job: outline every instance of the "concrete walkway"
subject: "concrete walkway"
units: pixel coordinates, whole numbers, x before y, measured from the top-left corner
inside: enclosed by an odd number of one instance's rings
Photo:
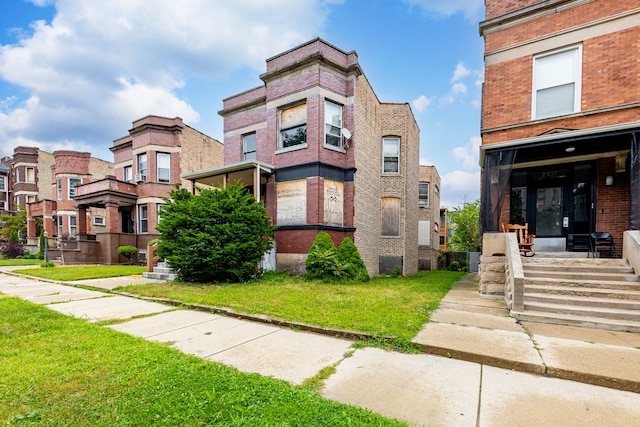
[[[154,302],[0,273],[0,292],[32,301],[63,313],[95,321],[107,319],[132,319],[109,327],[154,341],[169,343],[181,351],[238,368],[298,384],[316,375],[322,368],[337,364],[336,372],[326,380],[321,394],[330,399],[367,408],[383,415],[403,420],[415,425],[446,426],[517,426],[640,425],[640,394],[611,387],[623,383],[628,389],[639,383],[640,336],[598,331],[586,336],[583,331],[537,325],[519,325],[505,315],[503,303],[480,299],[474,289],[474,275],[468,276],[445,297],[440,308],[414,340],[426,349],[449,357],[426,354],[403,354],[371,348],[352,350],[352,341],[207,313],[180,309]],[[559,375],[569,377],[574,374],[580,381],[596,378],[616,378],[608,387],[550,377]],[[103,279],[100,287],[108,289],[142,280],[138,278]],[[73,283],[97,287],[97,281]]]

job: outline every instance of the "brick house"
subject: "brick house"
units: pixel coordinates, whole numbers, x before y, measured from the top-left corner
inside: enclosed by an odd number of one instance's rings
[[[10,195],[12,194],[11,187],[11,181],[10,166],[7,158],[0,159],[0,214],[4,214],[10,212]]]
[[[83,220],[77,216],[73,199],[77,186],[95,179],[101,179],[113,172],[113,163],[92,157],[90,153],[65,150],[59,150],[52,154],[40,152],[37,158],[42,159],[51,156],[53,163],[49,165],[48,163],[37,165],[34,169],[35,183],[30,182],[24,185],[31,185],[44,188],[34,196],[28,195],[27,204],[27,244],[30,250],[36,250],[39,242],[39,233],[36,218],[41,218],[43,229],[51,239],[56,239],[56,245],[49,245],[53,247],[60,245],[59,241],[75,239],[77,232],[77,223]],[[84,212],[87,221],[93,222],[99,231],[99,223],[94,221],[102,216],[100,211],[95,210]],[[20,193],[16,190],[16,200],[20,200]],[[18,147],[15,151],[23,151],[23,147]]]
[[[328,231],[337,246],[346,235],[353,239],[371,275],[390,273],[395,270],[407,276],[418,272],[419,190],[419,130],[409,105],[405,103],[381,103],[361,70],[356,52],[345,52],[318,38],[266,60],[266,72],[260,76],[262,85],[225,99],[220,114],[224,119],[224,166],[200,171],[182,176],[195,184],[222,186],[231,182],[241,182],[250,188],[259,200],[263,200],[270,216],[278,227],[275,244],[275,263],[277,268],[303,274],[307,251],[320,230]]]
[[[440,204],[440,177],[435,166],[425,166],[421,165],[419,168],[419,270],[433,270],[437,269],[437,263],[440,252],[440,233],[441,227]]]
[[[516,0],[512,1],[486,0],[486,19],[480,23],[480,32],[485,42],[485,81],[483,90],[481,163],[482,169],[481,212],[483,232],[497,232],[501,223],[528,223],[531,232],[536,234],[535,251],[572,251],[587,250],[588,236],[593,231],[611,232],[615,242],[622,243],[623,231],[640,227],[640,49],[640,10],[637,0],[608,1],[604,0]]]
[[[126,136],[115,140],[110,150],[114,153],[113,173],[96,180],[85,180],[74,188],[73,203],[78,220],[76,226],[77,239],[67,247],[66,259],[68,263],[97,262],[104,264],[118,264],[124,261],[117,252],[117,247],[126,245],[137,247],[143,259],[146,254],[147,243],[158,237],[156,228],[163,199],[179,183],[191,190],[191,182],[180,178],[182,173],[188,173],[209,166],[222,165],[223,148],[220,142],[184,124],[181,118],[168,118],[150,115],[135,121]],[[99,222],[90,222],[86,213],[91,210],[102,212]]]

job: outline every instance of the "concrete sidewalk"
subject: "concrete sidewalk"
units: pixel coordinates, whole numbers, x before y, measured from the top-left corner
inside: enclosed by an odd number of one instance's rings
[[[640,394],[590,384],[549,377],[557,372],[586,373],[592,377],[616,378],[618,384],[638,383],[637,336],[613,333],[593,334],[597,341],[585,341],[575,331],[537,325],[525,325],[529,332],[505,316],[500,302],[480,299],[473,289],[475,277],[469,276],[446,296],[440,308],[416,339],[426,350],[443,353],[449,357],[426,354],[403,354],[371,348],[352,350],[352,341],[207,313],[181,309],[153,302],[65,285],[0,274],[0,292],[35,302],[61,312],[94,321],[108,319],[131,319],[109,327],[154,341],[169,343],[181,351],[238,368],[299,384],[328,366],[337,365],[336,372],[326,380],[320,394],[330,399],[367,408],[375,412],[417,425],[443,426],[616,425],[640,425]],[[105,279],[101,286],[107,289],[135,282],[138,278]],[[613,372],[607,372],[603,365],[618,366]],[[629,365],[622,370],[623,359]],[[81,283],[94,287],[98,283]]]

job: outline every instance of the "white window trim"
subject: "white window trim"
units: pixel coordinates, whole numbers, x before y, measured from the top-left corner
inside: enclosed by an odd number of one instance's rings
[[[77,217],[74,215],[69,215],[68,218],[68,235],[71,237],[75,237],[77,234]],[[75,224],[72,228],[71,220],[72,222],[72,218],[75,219]],[[74,231],[72,234],[72,230]]]
[[[255,132],[252,132],[246,133],[241,136],[242,142],[242,158],[243,160],[247,160],[247,154],[250,153],[254,153],[254,159],[257,159],[257,132],[253,131]],[[254,135],[255,139],[255,146],[254,150],[248,151],[247,152],[245,141],[246,143],[245,138],[249,137],[250,135]]]
[[[7,181],[6,176],[0,176],[0,191],[4,191],[3,192],[7,191]]]
[[[93,225],[100,226],[104,226],[106,225],[106,221],[105,217],[101,216],[94,216],[93,219]]]
[[[171,155],[170,153],[162,152],[156,152],[156,181],[160,183],[171,183]],[[160,178],[160,168],[161,170],[159,158],[162,156],[160,155],[165,155],[168,157],[169,165],[168,163],[168,168],[161,168],[164,169],[168,169],[169,175],[169,179],[165,181],[161,181]]]
[[[67,181],[68,181],[67,194],[68,192],[68,200],[72,200],[72,197],[75,196],[75,187],[79,186],[78,185],[82,185],[82,180],[81,178],[73,177],[69,177]],[[80,182],[77,184],[72,188],[71,184],[71,180],[77,180]],[[71,193],[73,189],[73,196]]]
[[[25,166],[25,174],[24,178],[25,178],[24,182],[27,183],[35,183],[36,181],[35,174],[36,172],[35,167],[31,166]],[[33,179],[31,180],[29,180],[29,170],[32,170]]]
[[[401,138],[396,136],[388,136],[382,138],[382,175],[399,175],[401,171]],[[397,157],[398,161],[398,166],[397,171],[390,172],[386,172],[384,169],[385,158],[384,147],[386,140],[397,140],[398,144],[397,143],[398,151]]]
[[[572,114],[581,111],[581,93],[582,71],[582,44],[578,44],[547,52],[536,55],[533,56],[532,73],[532,92],[531,115],[532,120],[539,120],[553,117],[557,117],[568,114]],[[536,113],[537,105],[537,99],[538,83],[536,78],[538,74],[537,67],[538,60],[555,55],[560,54],[574,50],[575,50],[575,59],[574,80],[575,84],[574,89],[574,104],[573,111],[552,115],[537,117]]]
[[[430,204],[430,192],[431,186],[429,182],[421,181],[423,182],[419,182],[419,206],[424,207],[428,207]],[[426,200],[424,200],[420,198],[421,193],[420,190],[420,185],[426,185],[427,187]],[[426,203],[422,203],[425,202],[426,201]]]
[[[138,206],[138,210],[137,214],[138,218],[138,234],[145,234],[149,233],[149,212],[148,205],[146,204],[142,204],[140,205],[136,205]],[[142,211],[143,207],[146,208],[146,216],[144,219],[142,216]],[[142,231],[142,222],[145,221],[146,223],[146,231]]]
[[[343,148],[343,144],[342,131],[344,127],[344,110],[343,105],[332,101],[328,99],[325,99],[324,108],[324,121],[323,136],[324,134],[323,143],[324,147],[330,149],[342,152],[346,152]],[[339,108],[340,110],[340,114],[339,139],[339,144],[336,146],[331,144],[327,144],[327,132],[326,128],[327,124],[334,126],[327,122],[326,111],[326,104],[330,104]],[[336,136],[331,134],[329,135]]]

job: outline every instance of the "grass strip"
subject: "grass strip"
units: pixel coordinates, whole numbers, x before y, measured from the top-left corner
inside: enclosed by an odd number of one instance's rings
[[[183,354],[162,344],[150,342],[64,315],[16,298],[0,298],[0,313],[0,421],[8,425],[107,426],[158,425],[185,426],[202,425],[247,426],[390,426],[407,424],[381,417],[366,410],[326,400],[319,395],[309,386],[292,386],[286,382],[250,374],[243,374],[232,368]]]
[[[71,281],[92,279],[113,277],[135,275],[141,275],[147,267],[123,265],[91,265],[89,266],[57,266],[52,268],[22,269],[12,271],[15,273],[38,277],[52,280],[65,281]]]
[[[417,276],[401,278],[377,277],[366,283],[353,282],[345,283],[324,283],[320,281],[307,281],[302,278],[281,274],[267,274],[263,280],[251,283],[221,285],[168,282],[127,286],[117,289],[136,295],[170,299],[186,303],[228,308],[247,314],[263,314],[275,319],[309,324],[328,328],[366,332],[378,337],[393,336],[402,341],[411,340],[429,319],[430,313],[438,307],[441,299],[466,273],[445,271],[420,272]]]

